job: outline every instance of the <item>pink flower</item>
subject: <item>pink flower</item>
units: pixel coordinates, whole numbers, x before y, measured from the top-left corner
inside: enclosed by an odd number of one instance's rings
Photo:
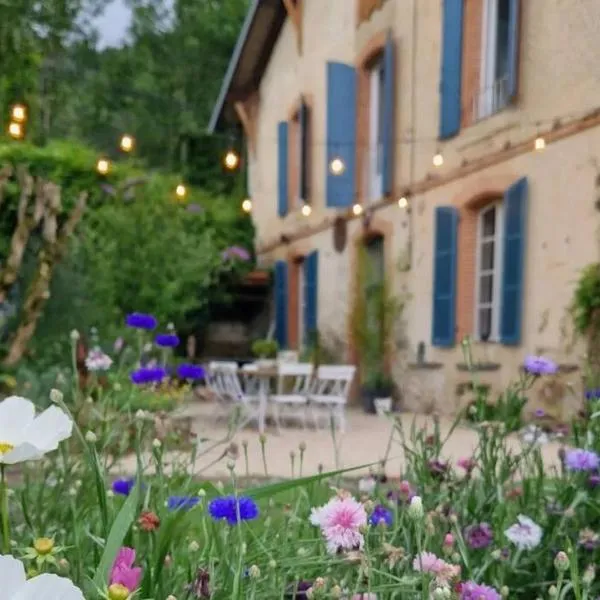
[[[109,582],[110,585],[117,584],[123,585],[132,593],[139,585],[142,573],[141,567],[133,567],[136,556],[135,550],[128,547],[121,547],[116,557],[111,570]]]
[[[312,510],[310,520],[313,525],[319,526],[327,543],[328,552],[334,554],[340,550],[355,550],[362,549],[364,542],[364,537],[360,530],[367,525],[367,515],[363,505],[350,496],[340,496],[332,498],[325,506]]]
[[[476,464],[474,460],[470,458],[461,458],[457,461],[457,465],[463,469],[468,473],[469,473],[475,468]]]
[[[416,571],[427,573],[434,575],[439,582],[446,582],[460,575],[460,567],[446,562],[442,559],[438,558],[434,553],[424,551],[413,560],[413,569]]]

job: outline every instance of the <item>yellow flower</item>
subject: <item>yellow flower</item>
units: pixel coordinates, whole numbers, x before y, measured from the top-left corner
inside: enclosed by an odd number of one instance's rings
[[[38,555],[48,555],[53,551],[54,547],[54,543],[52,539],[45,537],[37,538],[34,542],[33,546],[36,551]]]

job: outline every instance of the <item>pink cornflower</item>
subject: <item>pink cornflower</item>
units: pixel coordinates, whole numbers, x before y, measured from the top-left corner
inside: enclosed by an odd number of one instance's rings
[[[463,469],[468,473],[470,473],[474,469],[476,465],[475,461],[471,458],[459,458],[456,465]]]
[[[367,525],[367,514],[363,505],[350,496],[346,495],[333,497],[327,504],[317,509],[313,508],[310,518],[312,525],[319,526],[327,544],[328,551],[333,554],[341,550],[355,550],[362,549],[364,542],[364,537],[360,529]]]
[[[434,575],[439,582],[446,582],[460,575],[460,567],[449,563],[439,558],[433,553],[424,551],[413,559],[413,570]]]
[[[111,570],[109,581],[109,585],[117,584],[126,587],[132,593],[139,585],[142,573],[142,568],[133,566],[136,558],[136,554],[134,549],[127,547],[122,547],[117,554]]]

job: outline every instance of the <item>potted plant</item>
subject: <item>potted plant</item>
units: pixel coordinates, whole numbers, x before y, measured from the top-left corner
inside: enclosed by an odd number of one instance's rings
[[[276,358],[279,348],[276,340],[266,339],[259,339],[254,341],[251,348],[252,352],[259,360],[258,362],[271,364]]]

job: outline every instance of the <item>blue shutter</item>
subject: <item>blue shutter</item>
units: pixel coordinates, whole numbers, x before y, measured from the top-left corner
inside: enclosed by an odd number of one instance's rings
[[[517,94],[519,68],[520,12],[520,0],[510,0],[509,9],[509,23],[508,56],[508,96],[511,101],[515,99]]]
[[[455,135],[460,131],[461,109],[461,78],[462,56],[463,18],[463,0],[443,0],[443,36],[441,65],[440,98],[440,138],[445,139]]]
[[[357,81],[355,69],[350,65],[334,62],[327,62],[327,111],[326,186],[326,206],[331,207],[347,207],[353,205],[355,196],[356,124],[357,117],[356,96]],[[335,158],[339,158],[343,161],[345,168],[342,174],[336,175],[332,174],[329,167],[330,163]]]
[[[288,123],[284,121],[278,123],[278,213],[279,217],[286,217],[288,210]]]
[[[435,214],[434,278],[433,291],[433,317],[432,342],[433,346],[449,347],[453,345],[455,340],[455,306],[456,284],[458,211],[455,207],[436,207]]]
[[[309,175],[310,171],[309,169],[310,153],[309,146],[310,138],[309,134],[310,128],[310,109],[306,103],[302,101],[299,112],[300,144],[300,168],[299,195],[300,199],[305,202],[309,201],[310,194]]]
[[[506,190],[504,197],[504,220],[503,261],[501,299],[500,337],[503,344],[515,345],[520,343],[521,336],[523,283],[525,252],[528,188],[528,178],[522,178]]]
[[[318,304],[318,252],[315,251],[308,255],[304,262],[304,280],[305,284],[304,293],[304,317],[303,319],[305,331],[300,333],[304,335],[304,344],[310,343],[318,328],[318,314],[317,310]]]
[[[395,83],[396,79],[395,66],[395,47],[391,32],[387,36],[384,52],[383,126],[382,138],[383,148],[383,195],[391,195],[393,191],[394,154],[395,138],[394,115]]]
[[[275,292],[275,336],[281,350],[287,348],[288,342],[288,264],[284,261],[277,261],[275,265],[275,280],[274,284]]]

